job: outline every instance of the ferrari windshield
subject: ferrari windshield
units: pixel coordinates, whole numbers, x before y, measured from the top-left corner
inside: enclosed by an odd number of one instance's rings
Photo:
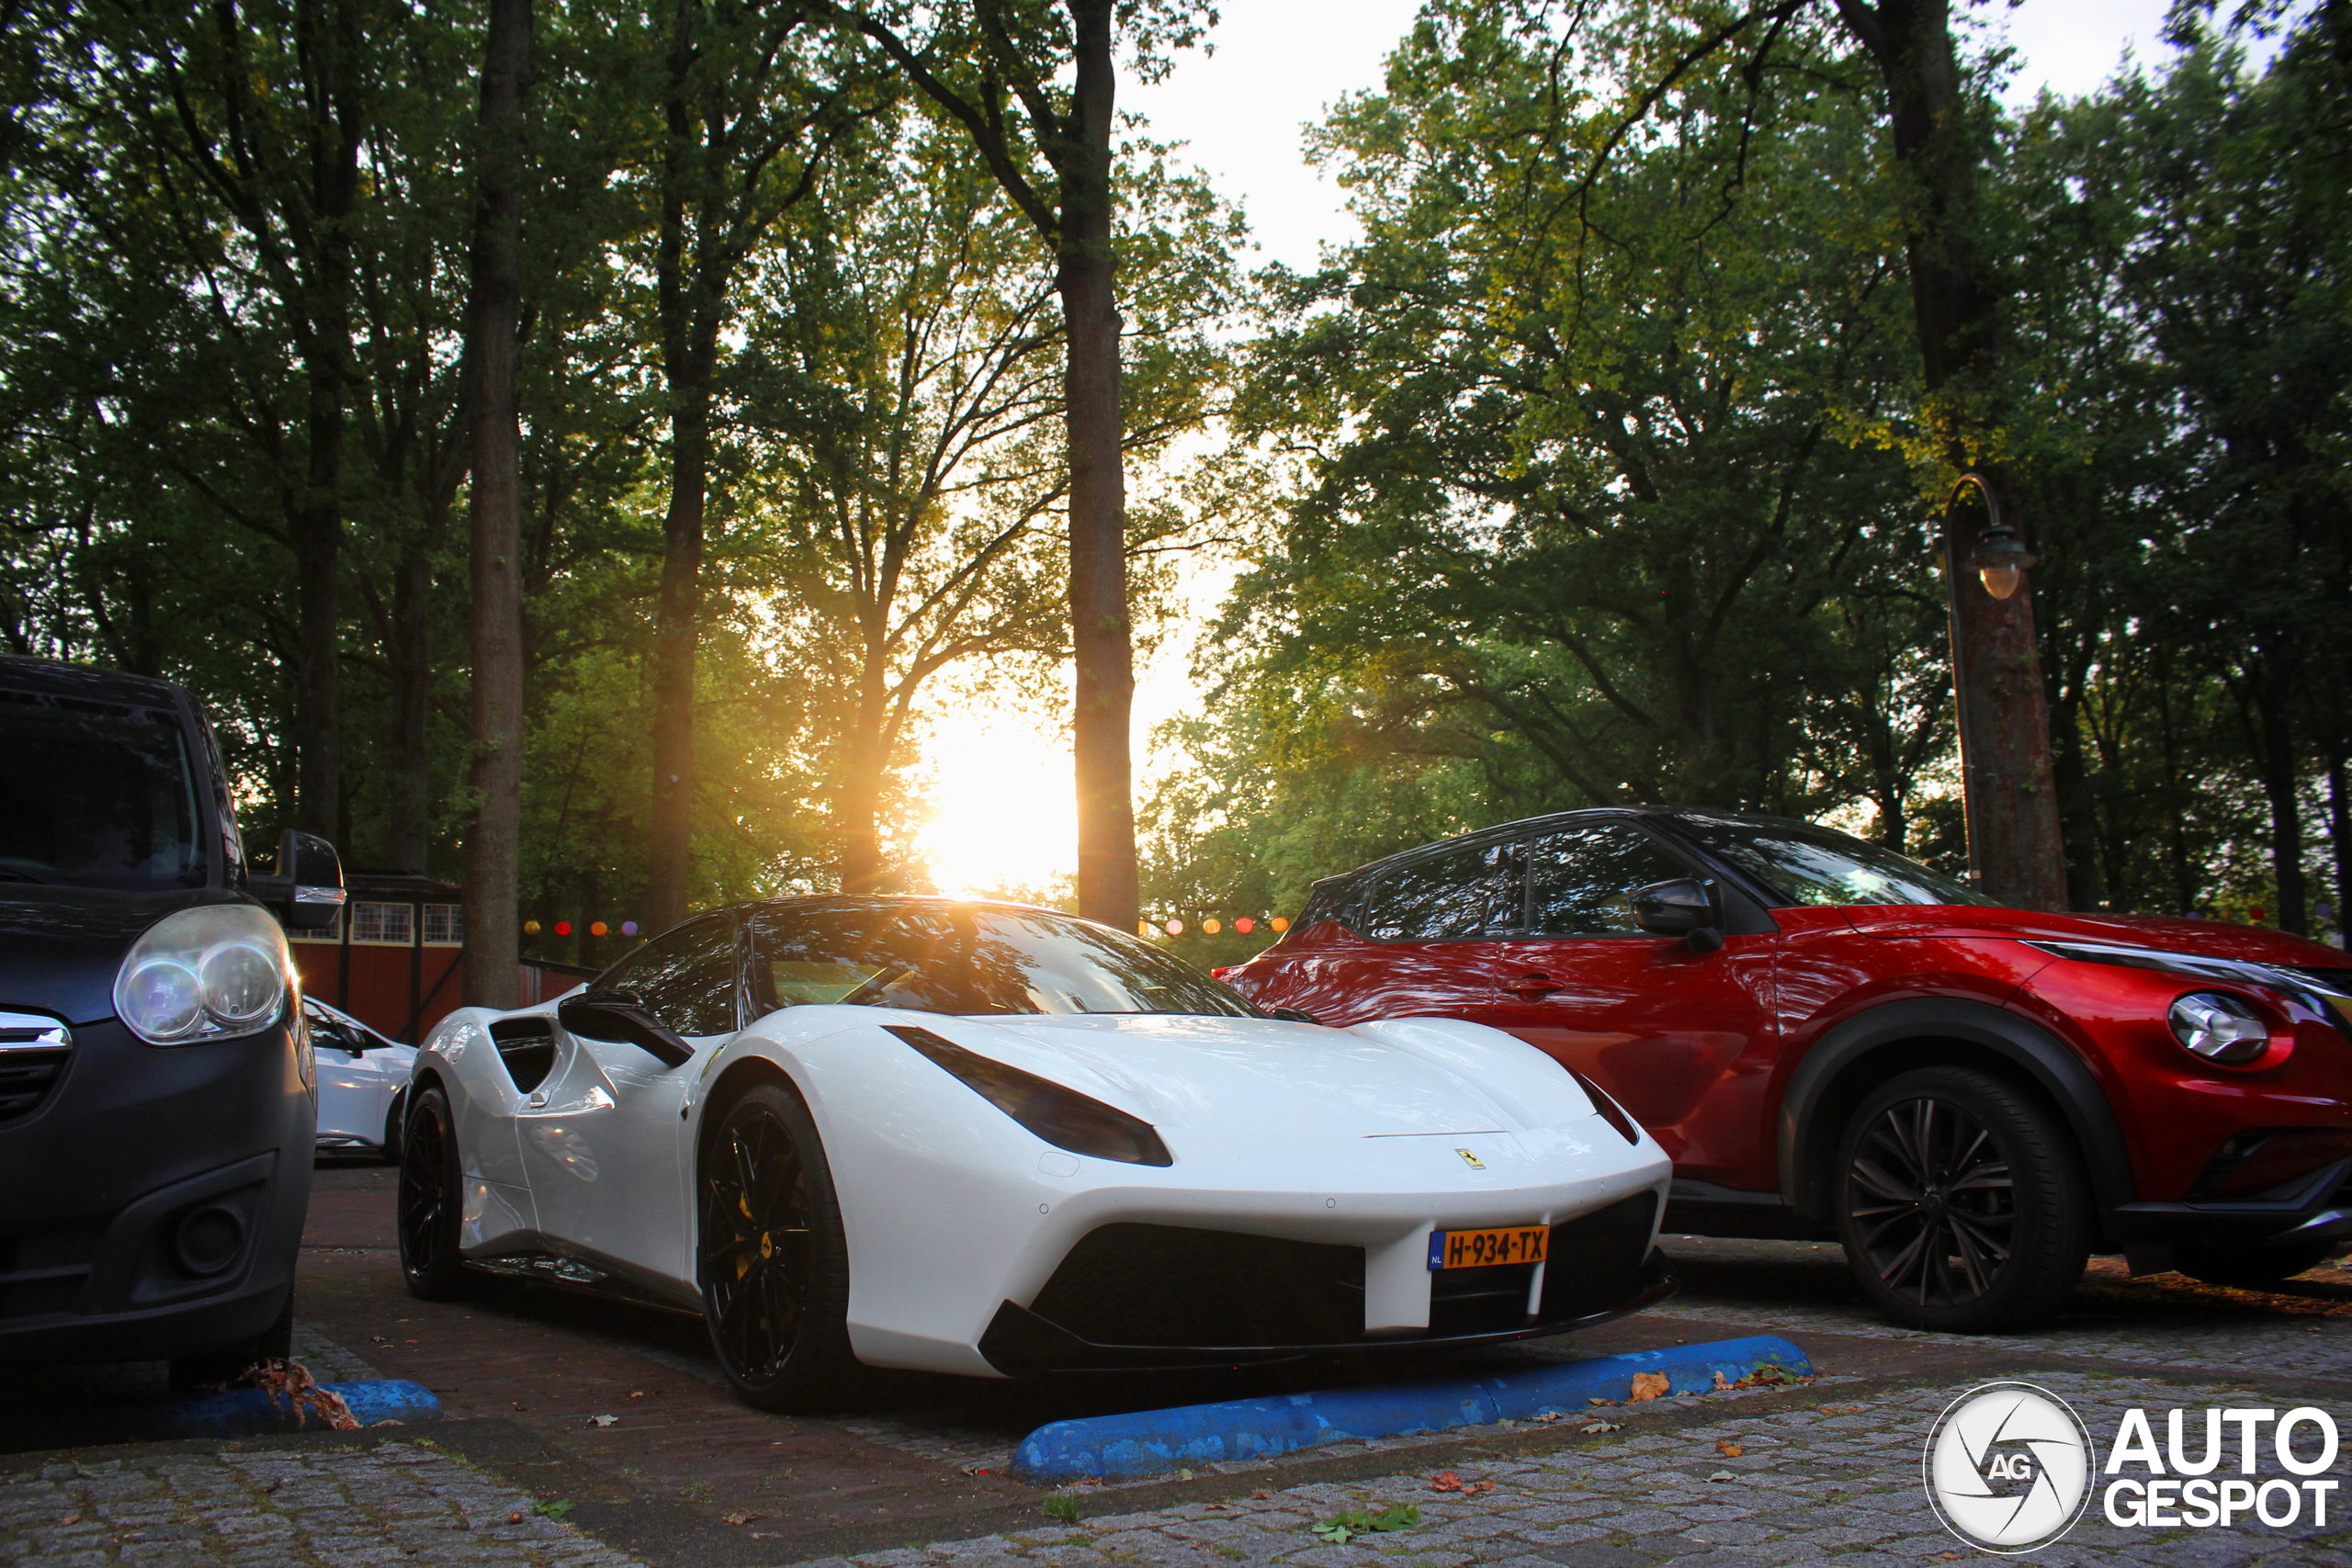
[[[1993,899],[1958,881],[1894,852],[1831,829],[1799,823],[1711,817],[1694,813],[1676,817],[1675,825],[1722,858],[1781,895],[1791,905],[1841,906],[1886,905],[1995,905]]]
[[[1047,911],[943,902],[843,899],[768,906],[754,919],[753,982],[762,1009],[825,1002],[902,1008],[955,1015],[1046,1013],[1143,1013],[1252,1016],[1254,1010],[1238,994],[1136,938],[1105,927]]]
[[[0,689],[0,750],[9,761],[0,774],[0,882],[53,884],[125,889],[201,886],[206,879],[194,784],[182,727],[171,713],[94,702],[51,700]]]

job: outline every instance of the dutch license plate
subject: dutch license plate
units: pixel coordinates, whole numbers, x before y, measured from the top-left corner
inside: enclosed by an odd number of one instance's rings
[[[1547,1252],[1549,1227],[1539,1225],[1434,1231],[1430,1237],[1428,1267],[1432,1270],[1544,1261]]]

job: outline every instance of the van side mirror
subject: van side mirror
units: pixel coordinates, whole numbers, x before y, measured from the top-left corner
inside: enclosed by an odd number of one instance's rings
[[[277,908],[289,931],[318,931],[334,926],[347,897],[338,853],[329,841],[315,835],[289,829],[281,833],[275,875],[249,877],[249,886],[255,897]]]
[[[633,1044],[673,1068],[693,1059],[694,1048],[641,1006],[636,995],[628,991],[583,992],[560,1002],[557,1018],[566,1031],[581,1038]]]
[[[1628,897],[1636,925],[1650,934],[1681,937],[1694,952],[1714,952],[1724,944],[1713,900],[1705,886],[1693,879],[1671,879],[1638,888]]]

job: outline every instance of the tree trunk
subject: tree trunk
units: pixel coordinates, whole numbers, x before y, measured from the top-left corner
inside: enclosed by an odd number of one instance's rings
[[[1837,0],[1841,17],[1879,65],[1885,85],[1895,154],[1910,181],[1905,211],[1905,247],[1929,417],[1947,422],[1946,456],[1956,469],[1972,460],[1967,433],[1990,422],[1989,400],[1998,392],[1998,306],[1978,235],[1977,163],[1949,25],[1949,0]],[[1964,763],[1972,850],[1985,891],[2010,906],[2032,908],[2062,908],[2067,897],[2064,847],[2050,755],[2050,734],[2029,582],[2007,601],[1994,600],[1964,564],[1975,546],[1974,508],[1947,509],[1947,561],[1953,565],[1953,623]]]
[[[2067,907],[2080,911],[2102,908],[2105,899],[2098,811],[2089,762],[2082,739],[2078,708],[2083,699],[2081,671],[2075,671],[2061,691],[2052,731],[2053,784],[2057,793],[2064,853]]]
[[[858,709],[844,753],[837,797],[839,888],[844,894],[869,894],[881,891],[884,868],[877,825],[882,791],[889,762],[889,697],[885,686],[887,654],[880,648],[869,648],[861,681]]]
[[[670,398],[671,491],[663,525],[664,552],[657,601],[652,681],[651,786],[647,847],[646,931],[659,933],[686,914],[693,820],[695,675],[708,462],[710,391],[719,320],[717,300],[692,233],[691,217],[715,194],[703,186],[691,76],[699,55],[695,7],[681,5],[675,15],[665,99],[667,139],[662,169],[662,206],[657,259],[658,326],[662,370]]]
[[[477,806],[466,841],[464,884],[466,1003],[502,1009],[517,1005],[519,835],[523,733],[520,432],[516,389],[521,311],[520,249],[526,96],[529,83],[533,24],[532,0],[492,0],[481,92],[481,159],[472,260],[473,461],[470,497],[473,669],[469,780]]]
[[[664,552],[657,610],[653,681],[652,758],[654,773],[650,823],[647,897],[648,931],[659,931],[685,918],[690,862],[695,729],[694,705],[709,442],[707,378],[690,365],[673,367],[672,491],[664,524]]]
[[[433,680],[430,611],[432,571],[427,539],[438,536],[437,525],[427,535],[412,535],[403,540],[394,570],[387,651],[390,672],[391,727],[387,788],[386,865],[393,869],[421,874],[426,869],[431,837],[429,726]]]
[[[2309,934],[2309,897],[2303,862],[2302,829],[2293,731],[2288,717],[2292,681],[2269,677],[2267,671],[2253,699],[2260,728],[2257,761],[2269,808],[2277,908],[2273,912],[2279,930],[2298,935]]]
[[[334,837],[342,821],[339,700],[341,480],[345,415],[343,394],[344,356],[334,349],[335,328],[326,325],[313,329],[318,341],[306,364],[309,383],[307,483],[290,521],[296,580],[298,639],[296,648],[295,739],[299,759],[294,825],[322,836]]]
[[[2332,922],[2336,931],[2339,945],[2352,946],[2352,791],[2347,791],[2346,759],[2340,751],[2327,758],[2328,807],[2329,830],[2335,874],[2335,895]]]
[[[1130,731],[1134,681],[1125,540],[1120,319],[1116,308],[1111,151],[1115,79],[1112,51],[1112,0],[1070,0],[1076,39],[1073,146],[1061,169],[1063,207],[1057,282],[1068,337],[1067,381],[1071,615],[1075,661],[1073,730],[1078,837],[1077,897],[1080,915],[1125,931],[1136,922],[1139,895],[1132,796]]]
[[[300,299],[288,301],[304,325],[301,338],[307,389],[305,479],[288,526],[295,562],[298,632],[294,728],[299,757],[294,825],[331,838],[339,836],[347,813],[341,793],[339,685],[343,448],[350,354],[349,288],[351,239],[348,229],[359,195],[358,152],[363,124],[352,51],[359,46],[357,18],[347,7],[302,6],[296,13],[297,49],[309,65],[310,91],[320,110],[309,127],[311,176],[308,197],[314,226]]]

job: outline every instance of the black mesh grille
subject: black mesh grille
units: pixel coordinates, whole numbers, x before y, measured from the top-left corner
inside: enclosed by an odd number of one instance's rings
[[[1657,1194],[1645,1191],[1551,1229],[1541,1314],[1547,1320],[1569,1318],[1618,1306],[1648,1254],[1656,1214]]]
[[[1430,1336],[1438,1337],[1512,1331],[1526,1323],[1534,1263],[1431,1270]]]
[[[1165,1347],[1265,1347],[1346,1342],[1363,1337],[1364,1252],[1358,1248],[1186,1227],[1125,1223],[1098,1227],[1074,1247],[1030,1307],[1035,1314],[1094,1344]]]
[[[24,1115],[37,1107],[58,1080],[71,1054],[71,1046],[58,1046],[40,1049],[0,1049],[0,1122]]]

